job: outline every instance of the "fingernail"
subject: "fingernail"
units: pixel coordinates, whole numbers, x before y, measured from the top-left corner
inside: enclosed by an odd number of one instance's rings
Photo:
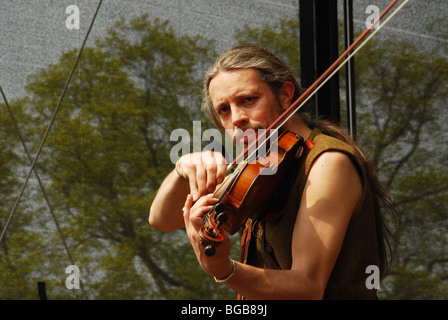
[[[193,201],[197,201],[198,197],[197,193],[196,195],[195,193],[193,196]]]

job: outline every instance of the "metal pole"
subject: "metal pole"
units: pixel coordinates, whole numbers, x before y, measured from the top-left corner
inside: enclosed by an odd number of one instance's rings
[[[351,58],[346,65],[346,95],[347,117],[347,128],[349,132],[352,139],[355,140],[357,132],[356,127],[356,112],[355,89],[354,58]],[[345,50],[353,43],[354,36],[353,35],[353,0],[344,0],[344,28]]]

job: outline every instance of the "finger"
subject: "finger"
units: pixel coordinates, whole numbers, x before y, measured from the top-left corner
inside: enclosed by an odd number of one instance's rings
[[[204,166],[202,165],[198,165],[196,169],[196,177],[197,193],[198,198],[207,194],[206,188],[207,178],[207,172]]]
[[[202,197],[195,203],[194,204],[195,207],[207,206],[208,205],[213,205],[219,201],[219,199],[215,197],[213,193],[210,193]]]
[[[199,218],[203,219],[205,214],[208,213],[219,200],[219,199],[215,198],[213,194],[209,194],[200,198],[199,198],[197,202],[195,202],[191,208],[190,213],[190,219],[196,218],[200,217]]]
[[[192,194],[188,194],[185,202],[184,205],[183,210],[182,208],[184,219],[187,226],[187,222],[189,222],[190,211],[193,204],[193,197],[190,195]]]
[[[199,198],[196,202],[193,202],[193,204],[191,208],[192,212],[193,210],[195,211],[203,207],[208,206],[212,206],[215,204],[220,200],[216,198],[213,193],[209,193],[211,194],[208,194]]]
[[[196,201],[199,197],[198,184],[197,186],[196,174],[192,175],[190,175],[189,178],[190,193],[192,197],[192,201]]]
[[[227,166],[226,164],[222,164],[217,166],[217,171],[216,176],[217,180],[217,184],[221,184],[225,179],[227,171]]]
[[[187,234],[191,242],[194,238],[196,233],[195,228],[191,221],[191,215],[190,217],[191,210],[193,203],[193,199],[192,195],[188,194],[183,208],[183,213],[185,228]]]
[[[219,184],[223,182],[225,178],[227,171],[227,166],[225,157],[221,154],[223,153],[216,152],[214,156],[215,156],[216,166],[216,183]]]
[[[206,171],[207,173],[206,188],[208,193],[214,192],[215,189],[217,184],[217,167],[216,163],[210,163],[207,167]]]
[[[227,169],[226,160],[224,156],[223,156],[221,152],[215,152],[211,151],[208,153],[206,153],[207,161],[206,160],[207,166],[207,182],[206,187],[208,192],[215,192],[216,186],[224,181]]]
[[[196,179],[196,172],[197,168],[195,164],[200,163],[200,159],[198,162],[198,156],[195,154],[189,154],[180,158],[176,165],[180,165],[178,169],[182,175],[186,177],[188,180],[190,192],[193,198],[193,202],[197,200],[199,196],[197,180]]]

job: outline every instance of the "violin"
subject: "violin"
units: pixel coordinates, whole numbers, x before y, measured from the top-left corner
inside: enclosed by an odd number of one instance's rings
[[[228,176],[218,190],[214,194],[220,201],[205,215],[204,224],[199,233],[206,256],[214,256],[216,248],[224,239],[224,231],[232,235],[240,229],[248,218],[255,219],[259,216],[274,194],[276,189],[280,186],[295,159],[301,156],[310,150],[314,144],[290,131],[285,131],[273,142],[276,148],[271,147],[265,155],[257,158],[253,161],[241,161],[250,149],[261,140],[269,141],[273,134],[268,137],[264,134],[255,141],[228,166],[228,171],[236,167],[232,174]],[[383,21],[381,20],[399,0],[393,0],[380,15],[341,55],[322,75],[267,128],[265,132],[278,132],[278,128],[282,127],[324,84],[394,16],[410,0],[405,0],[400,6]],[[379,23],[379,27],[374,30],[368,38],[367,34]],[[273,170],[277,170],[274,176],[267,173]]]
[[[215,254],[217,246],[224,240],[224,231],[232,235],[239,230],[248,218],[254,219],[258,217],[271,199],[277,189],[281,184],[296,159],[315,144],[290,131],[284,131],[273,143],[265,155],[252,161],[246,160],[242,162],[232,174],[228,176],[219,189],[215,191],[214,196],[219,199],[218,203],[205,215],[204,224],[199,233],[206,255],[211,256]]]

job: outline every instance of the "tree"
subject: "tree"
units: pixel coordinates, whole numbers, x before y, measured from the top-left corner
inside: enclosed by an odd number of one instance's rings
[[[33,239],[33,235],[20,233],[18,232],[21,226],[29,224],[30,218],[25,216],[18,216],[10,226],[10,233],[5,233],[2,243],[0,245],[0,296],[4,297],[13,298],[19,297],[25,293],[30,291],[30,283],[23,280],[23,273],[31,273],[32,265],[29,259],[24,253],[28,241]],[[0,232],[2,232],[6,226],[9,214],[15,203],[15,196],[19,190],[20,184],[19,177],[21,172],[18,169],[22,163],[20,157],[17,153],[18,138],[9,112],[5,102],[0,107],[0,200],[0,211],[2,214],[0,224]],[[11,108],[14,113],[20,117],[23,113],[23,109],[21,104],[17,104],[15,108]],[[27,270],[21,267],[21,263],[27,260]],[[14,293],[9,289],[14,287]]]
[[[0,248],[0,298],[36,299],[36,281],[46,281],[49,298],[146,299],[189,299],[234,298],[235,294],[224,287],[216,287],[199,267],[183,231],[166,234],[149,227],[147,217],[151,202],[162,180],[171,168],[169,135],[176,128],[192,128],[192,120],[205,120],[198,115],[201,76],[214,57],[214,43],[199,37],[177,36],[167,22],[142,16],[127,22],[120,20],[104,39],[98,39],[95,46],[85,49],[37,166],[80,273],[83,290],[67,290],[65,269],[69,262],[38,189],[29,189]],[[399,241],[394,243],[392,272],[381,286],[380,294],[382,298],[399,299],[445,298],[448,290],[447,223],[447,157],[445,126],[442,110],[447,94],[447,61],[440,47],[426,55],[410,43],[374,40],[356,55],[359,142],[380,172],[383,184],[391,191],[401,210],[401,227],[395,234]],[[30,150],[34,154],[75,59],[76,51],[63,53],[59,62],[30,77],[27,85],[28,95],[11,103]],[[0,115],[0,164],[1,228],[14,201],[27,162],[8,116],[4,111]],[[253,42],[266,46],[281,56],[299,75],[299,24],[296,18],[257,29],[246,27],[236,32],[238,42]]]
[[[443,108],[447,97],[448,63],[446,57],[436,48],[429,54],[406,41],[382,41],[374,39],[355,55],[357,116],[359,143],[379,171],[382,183],[393,195],[402,213],[399,223],[402,227],[394,232],[398,242],[394,242],[393,251],[394,262],[391,274],[386,280],[380,293],[380,297],[391,299],[427,299],[446,298],[448,291],[448,263],[447,248],[448,208],[446,204],[448,199],[448,172],[447,168],[448,150],[440,146],[446,145],[447,137],[444,133]],[[298,66],[298,47],[288,44],[290,39],[298,39],[300,30],[298,19],[280,21],[272,26],[267,25],[259,29],[247,28],[237,31],[237,40],[241,43],[257,43],[267,47],[284,58],[289,65]],[[344,88],[344,74],[342,70],[341,88]]]
[[[262,46],[273,51],[284,61],[285,61],[293,73],[297,76],[299,76],[300,63],[300,52],[299,23],[299,19],[282,19],[273,25],[266,24],[260,28],[250,28],[247,24],[241,29],[237,29],[235,33],[236,41],[241,44],[252,43]]]
[[[384,186],[393,192],[396,201],[402,213],[400,224],[402,229],[395,234],[399,242],[394,246],[395,266],[383,292],[385,298],[406,299],[433,299],[446,297],[448,291],[447,276],[448,266],[447,245],[448,209],[446,205],[448,198],[447,150],[439,147],[447,142],[443,132],[446,125],[441,118],[448,91],[446,84],[448,77],[448,63],[447,58],[436,54],[432,55],[417,49],[415,45],[407,42],[375,41],[368,45],[362,57],[358,59],[356,68],[363,71],[356,80],[360,87],[357,98],[361,102],[358,115],[360,123],[360,139],[367,148],[374,164],[380,169]]]
[[[123,20],[117,22],[104,39],[99,39],[94,47],[85,48],[78,67],[39,160],[39,168],[48,184],[51,200],[80,272],[85,297],[103,299],[192,298],[233,297],[233,293],[225,289],[218,290],[210,279],[203,281],[204,274],[197,263],[187,238],[182,230],[167,235],[150,227],[147,220],[150,204],[162,180],[172,168],[169,139],[171,131],[177,128],[192,128],[192,120],[205,120],[197,116],[200,103],[200,82],[204,69],[202,63],[209,63],[214,56],[213,43],[200,37],[177,36],[167,22],[156,19],[152,21],[145,15],[127,22]],[[63,54],[59,62],[30,77],[27,87],[29,97],[20,101],[33,115],[32,121],[26,123],[27,139],[37,144],[62,89],[76,55],[75,50]],[[27,260],[21,268],[25,274],[36,273],[49,282],[49,296],[53,298],[84,298],[81,291],[68,291],[63,284],[67,276],[64,272],[67,262],[55,233],[48,233],[45,245],[46,256],[33,259],[42,263],[40,270],[26,270],[32,259]],[[43,206],[34,217],[32,223],[45,223],[39,220],[46,210]],[[7,282],[9,292],[14,291],[11,281]],[[38,241],[34,238],[32,245],[39,249]],[[31,212],[20,212],[20,216],[30,216]],[[15,293],[23,298],[33,297]]]

